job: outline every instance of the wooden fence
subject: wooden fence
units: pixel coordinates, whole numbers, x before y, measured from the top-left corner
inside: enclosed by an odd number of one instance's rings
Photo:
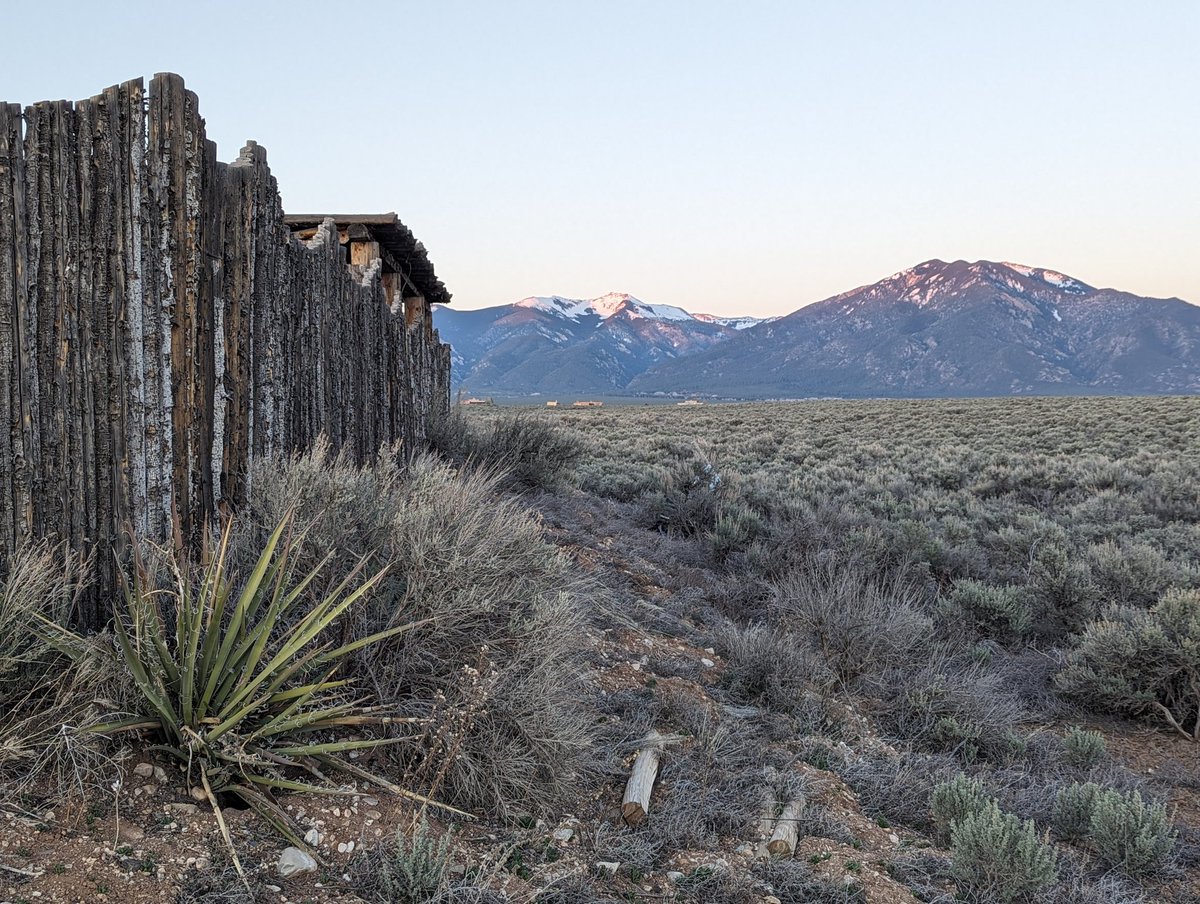
[[[427,415],[449,404],[449,351],[425,321],[406,326],[402,299],[383,288],[379,263],[349,268],[331,221],[302,243],[284,225],[280,197],[262,149],[251,143],[233,164],[218,163],[195,98],[177,75],[154,76],[147,98],[142,80],[130,81],[85,101],[0,106],[0,560],[28,538],[57,537],[85,555],[95,552],[99,592],[79,618],[87,625],[101,624],[127,526],[144,538],[197,540],[216,512],[245,500],[252,457],[305,449],[324,433],[335,449],[365,461],[387,442],[421,440]]]

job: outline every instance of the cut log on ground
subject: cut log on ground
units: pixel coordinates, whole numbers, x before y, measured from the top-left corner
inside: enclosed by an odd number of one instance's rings
[[[803,797],[791,801],[786,805],[779,817],[767,848],[771,856],[777,858],[789,858],[793,856],[796,845],[798,833],[798,822],[805,803]]]
[[[630,777],[627,783],[621,809],[622,817],[629,826],[640,826],[648,816],[651,793],[657,776],[661,757],[667,739],[656,731],[652,731],[645,739],[633,764]]]

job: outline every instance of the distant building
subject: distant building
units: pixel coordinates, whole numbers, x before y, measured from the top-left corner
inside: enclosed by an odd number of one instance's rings
[[[545,403],[545,407],[551,408],[555,408],[559,407],[559,402],[556,400],[550,400]]]
[[[574,402],[572,407],[579,408],[586,408],[601,407],[605,404],[601,401],[595,400],[580,400]]]
[[[467,406],[475,406],[479,405],[488,406],[494,405],[494,402],[492,398],[477,398],[473,397],[465,399],[460,402],[460,405]]]
[[[682,401],[677,403],[677,406],[682,407],[700,406],[704,404],[701,400],[693,399]]]

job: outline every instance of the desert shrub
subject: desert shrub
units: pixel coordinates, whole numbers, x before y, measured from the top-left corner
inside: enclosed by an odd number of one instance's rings
[[[649,821],[650,833],[661,841],[663,851],[713,847],[721,836],[742,836],[759,815],[763,775],[760,744],[753,729],[748,726],[735,726],[729,721],[717,721],[705,707],[682,712],[678,722],[692,740],[669,753],[663,772],[664,792]]]
[[[542,813],[568,798],[587,765],[592,729],[582,710],[577,680],[583,632],[595,592],[560,551],[545,542],[540,521],[515,498],[499,494],[496,476],[478,471],[456,473],[450,465],[425,456],[403,470],[387,455],[372,467],[356,468],[317,449],[297,459],[256,464],[251,501],[252,524],[277,511],[294,510],[302,545],[297,558],[319,561],[332,554],[335,573],[365,554],[392,563],[387,575],[342,628],[356,638],[408,621],[416,625],[409,633],[361,652],[354,667],[377,699],[409,716],[436,719],[435,730],[396,750],[417,778],[433,778],[442,770],[443,795],[455,804],[493,810],[508,818],[518,812]]]
[[[828,673],[815,653],[789,634],[767,625],[753,625],[742,629],[729,623],[717,638],[727,665],[721,676],[722,685],[735,702],[760,704],[786,712],[801,704],[808,684],[828,677]]]
[[[1033,599],[1035,610],[1035,630],[1038,635],[1054,640],[1079,631],[1099,613],[1098,596],[1087,561],[1071,553],[1063,545],[1049,544],[1038,548],[1027,586],[1027,591]]]
[[[867,899],[866,889],[860,884],[836,883],[818,876],[803,861],[778,859],[756,865],[754,873],[783,904],[863,904]]]
[[[1076,701],[1103,712],[1134,716],[1153,712],[1184,737],[1200,741],[1200,590],[1173,590],[1166,593],[1150,610],[1124,607],[1109,609],[1103,619],[1089,624],[1056,679],[1060,688]]]
[[[896,756],[868,753],[849,758],[845,763],[836,766],[837,772],[855,792],[865,813],[872,817],[883,816],[890,822],[924,830],[929,824],[930,796],[939,778],[958,772],[955,761],[949,757],[928,754],[902,753]]]
[[[414,825],[410,839],[399,826],[390,843],[378,847],[356,864],[356,891],[370,900],[386,904],[432,904],[449,900],[451,884],[449,869],[451,864],[450,831],[439,835],[433,832],[427,819],[423,817]]]
[[[1067,731],[1063,739],[1065,757],[1069,765],[1077,769],[1085,770],[1097,765],[1107,757],[1107,749],[1103,735],[1098,732],[1085,730],[1075,726]]]
[[[946,654],[936,654],[914,670],[894,669],[886,678],[881,692],[882,714],[897,734],[924,749],[952,753],[968,764],[979,759],[1004,760],[1019,754],[1025,745],[1015,729],[1024,716],[1022,707],[1005,686],[1001,675],[976,662],[962,661]]]
[[[1010,585],[998,586],[972,580],[962,580],[956,583],[943,602],[943,612],[952,620],[964,624],[975,634],[1005,643],[1014,643],[1024,639],[1032,627],[1034,616],[1029,594],[1022,588]]]
[[[887,874],[909,889],[919,901],[937,904],[949,904],[955,898],[945,891],[948,881],[952,879],[950,858],[930,850],[916,851],[900,850],[887,864]]]
[[[800,637],[809,638],[835,676],[844,684],[866,674],[878,675],[889,668],[908,661],[932,633],[932,621],[918,608],[919,594],[902,579],[884,579],[873,576],[861,567],[826,558],[814,557],[772,584],[769,611],[773,619]]]
[[[968,816],[984,809],[992,800],[979,780],[960,773],[952,779],[935,786],[929,800],[929,806],[932,824],[939,839],[944,843],[950,841],[954,825]]]
[[[257,877],[241,876],[230,859],[218,855],[204,869],[189,869],[182,877],[174,904],[262,904],[270,899],[269,892]]]
[[[1096,871],[1094,858],[1089,854],[1081,854],[1067,848],[1060,851],[1058,863],[1059,879],[1054,885],[1042,891],[1035,900],[1041,904],[1118,904],[1159,904],[1160,898],[1145,896],[1137,884],[1116,871]]]
[[[1014,815],[1002,813],[994,801],[979,810],[968,814],[953,823],[951,834],[952,873],[957,880],[974,892],[990,900],[1009,901],[1027,900],[1042,889],[1051,885],[1056,879],[1056,857],[1050,846],[1039,839],[1032,821],[1023,822]]]
[[[638,829],[626,828],[615,828],[602,822],[580,840],[589,850],[590,854],[600,861],[616,862],[645,874],[651,872],[659,862],[664,850],[662,837],[650,830],[648,825]]]
[[[28,790],[42,775],[50,775],[64,792],[84,793],[103,777],[99,774],[105,762],[103,739],[82,729],[96,719],[102,709],[118,708],[122,687],[108,635],[80,639],[64,633],[79,595],[87,584],[87,572],[81,563],[67,551],[41,545],[29,545],[15,552],[7,563],[7,573],[0,580],[0,780],[0,798]]]
[[[642,497],[642,520],[645,526],[688,537],[703,536],[714,530],[723,507],[732,497],[730,486],[707,447],[699,444],[676,455],[669,464],[658,468],[656,486]]]
[[[555,489],[565,481],[584,452],[583,443],[575,436],[563,430],[545,417],[522,412],[501,414],[484,424],[473,424],[456,411],[432,422],[427,441],[430,448],[448,461],[497,474],[500,481],[507,486],[520,490]]]
[[[1102,793],[1102,788],[1094,782],[1076,783],[1061,789],[1056,795],[1053,806],[1051,822],[1058,835],[1069,841],[1077,842],[1087,838],[1091,831],[1091,823],[1097,798]]]
[[[761,897],[741,878],[726,870],[716,870],[704,867],[699,867],[689,872],[675,882],[675,901],[691,904],[757,904]]]
[[[727,562],[733,555],[747,550],[764,530],[763,520],[752,508],[744,504],[734,502],[719,507],[708,541],[714,557],[718,563]]]
[[[1162,804],[1147,803],[1137,791],[1121,793],[1110,789],[1096,794],[1090,824],[1090,842],[1105,862],[1130,874],[1143,873],[1164,859],[1174,845],[1175,837],[1165,808]]]
[[[1093,583],[1102,604],[1139,607],[1148,607],[1171,586],[1179,583],[1184,575],[1163,553],[1154,547],[1143,543],[1106,541],[1088,549],[1088,560]]]

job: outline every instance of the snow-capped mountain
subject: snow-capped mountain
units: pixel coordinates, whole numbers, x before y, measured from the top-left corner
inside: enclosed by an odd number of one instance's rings
[[[701,392],[736,397],[873,396],[942,396],[1103,393],[1200,393],[1200,308],[1177,299],[1150,299],[1111,289],[1099,289],[1057,271],[1012,263],[931,260],[876,282],[808,306],[776,321],[742,333],[716,348],[660,365],[631,381],[631,391]]]
[[[692,314],[676,306],[651,304],[624,293],[610,293],[594,299],[571,299],[558,296],[534,296],[512,304],[471,311],[435,306],[434,319],[442,339],[452,346],[454,382],[475,392],[494,391],[518,393],[609,393],[622,391],[633,377],[664,361],[710,348],[760,321],[754,317],[728,318]]]

